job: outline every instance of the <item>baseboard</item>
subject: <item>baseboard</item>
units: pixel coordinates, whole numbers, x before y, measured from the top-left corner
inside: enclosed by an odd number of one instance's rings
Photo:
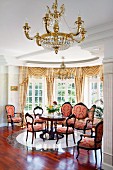
[[[113,170],[113,166],[111,166],[108,164],[102,163],[102,169],[105,170]]]

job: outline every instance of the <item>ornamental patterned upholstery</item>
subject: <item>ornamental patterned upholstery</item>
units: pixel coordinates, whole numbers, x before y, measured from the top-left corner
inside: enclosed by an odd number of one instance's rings
[[[102,140],[103,130],[103,124],[99,124],[98,128],[95,129],[96,136],[95,141],[98,142]],[[97,123],[97,125],[98,125],[98,124]]]
[[[43,125],[41,124],[36,124],[38,125],[34,125],[32,128],[32,125],[28,125],[27,131],[28,130],[29,132],[33,132],[33,129],[35,131],[39,131],[43,130]]]
[[[83,106],[80,102],[80,104],[75,105],[72,110],[72,114],[75,114],[76,118],[79,119],[83,119],[87,117],[88,112],[88,108],[84,105]]]
[[[15,113],[15,107],[12,105],[6,105],[5,108],[7,116],[7,121],[9,126],[9,123],[11,123],[12,127],[13,130],[14,123],[21,123],[22,127],[23,125],[23,121],[22,114],[20,113]]]
[[[8,105],[4,108],[6,108],[6,111],[8,115],[14,116],[15,108],[13,105]]]
[[[94,150],[95,150],[95,155],[96,163],[97,165],[97,159],[96,150],[100,149],[101,153],[101,163],[102,161],[102,143],[103,127],[103,121],[102,121],[98,123],[95,128],[95,132],[94,136],[91,132],[91,135],[84,134],[80,135],[81,137],[79,141],[77,143],[77,149],[78,153],[76,157],[78,160],[79,153],[80,153],[79,149]]]
[[[34,119],[34,123],[44,123],[46,121],[44,120],[43,120],[38,117]]]
[[[14,123],[18,123],[22,121],[22,118],[20,117],[12,117],[12,119]],[[8,122],[11,123],[11,119],[9,118],[8,117]]]
[[[73,128],[71,127],[68,128],[68,132],[67,130],[67,127],[61,127],[57,128],[57,130],[58,133],[70,133],[74,132]],[[66,131],[67,131],[67,132],[66,132]]]
[[[63,116],[68,117],[72,112],[72,107],[70,103],[68,102],[67,102],[63,104],[61,108],[61,113],[62,111]]]

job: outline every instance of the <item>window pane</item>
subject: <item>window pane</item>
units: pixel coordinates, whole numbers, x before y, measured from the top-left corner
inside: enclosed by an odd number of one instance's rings
[[[38,90],[35,90],[35,96],[38,96]]]
[[[35,97],[35,103],[38,103],[38,97]]]
[[[39,90],[39,96],[42,96],[42,90]]]
[[[29,97],[29,103],[32,103],[32,97]]]
[[[29,96],[32,96],[32,90],[29,90]]]

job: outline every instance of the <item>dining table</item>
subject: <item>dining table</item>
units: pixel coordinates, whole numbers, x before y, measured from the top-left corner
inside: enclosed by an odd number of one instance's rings
[[[46,127],[43,132],[44,133],[40,134],[40,138],[42,138],[44,140],[55,140],[56,139],[56,135],[57,123],[59,121],[63,121],[67,118],[65,117],[61,114],[57,114],[51,113],[52,114],[48,113],[50,114],[43,114],[40,116],[40,120],[41,119],[46,121]],[[63,135],[60,135],[59,138],[63,138]]]

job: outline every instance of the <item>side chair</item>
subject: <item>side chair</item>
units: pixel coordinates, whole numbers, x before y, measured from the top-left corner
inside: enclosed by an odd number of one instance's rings
[[[15,107],[12,105],[6,105],[5,108],[7,116],[8,127],[10,122],[13,130],[14,126],[14,124],[17,123],[21,123],[21,126],[23,126],[23,122],[22,113],[15,113]]]
[[[27,131],[26,140],[27,142],[28,136],[28,132],[31,132],[32,134],[32,143],[33,145],[34,137],[36,138],[36,132],[44,131],[43,130],[43,124],[37,124],[39,123],[35,124],[34,123],[34,119],[32,115],[28,113],[26,113],[25,116]]]
[[[81,137],[79,141],[77,143],[77,149],[78,153],[76,157],[77,160],[78,158],[80,153],[80,149],[84,149],[88,151],[90,150],[94,150],[95,151],[95,155],[96,165],[97,163],[97,156],[96,152],[99,148],[100,149],[101,157],[101,163],[102,161],[102,144],[103,128],[103,121],[102,121],[98,123],[95,128],[95,133],[93,136],[91,132],[91,135],[85,134],[81,134],[80,137]]]
[[[39,124],[45,123],[45,121],[41,119],[40,118],[40,117],[43,113],[43,108],[39,106],[37,106],[33,109],[34,117],[34,123],[36,124],[37,123],[41,123]]]
[[[61,114],[66,117],[69,117],[72,113],[72,106],[70,102],[66,102],[62,104],[61,109]],[[59,124],[63,126],[65,125],[66,121],[58,121],[57,124]]]
[[[56,132],[57,136],[56,134],[57,138],[56,145],[61,137],[62,136],[66,135],[66,144],[68,148],[68,136],[72,134],[73,136],[73,140],[75,145],[75,139],[74,130],[74,126],[76,118],[74,114],[71,114],[66,120],[66,125],[61,127],[57,127]],[[74,124],[70,125],[69,126],[68,122],[72,117],[74,121]]]

